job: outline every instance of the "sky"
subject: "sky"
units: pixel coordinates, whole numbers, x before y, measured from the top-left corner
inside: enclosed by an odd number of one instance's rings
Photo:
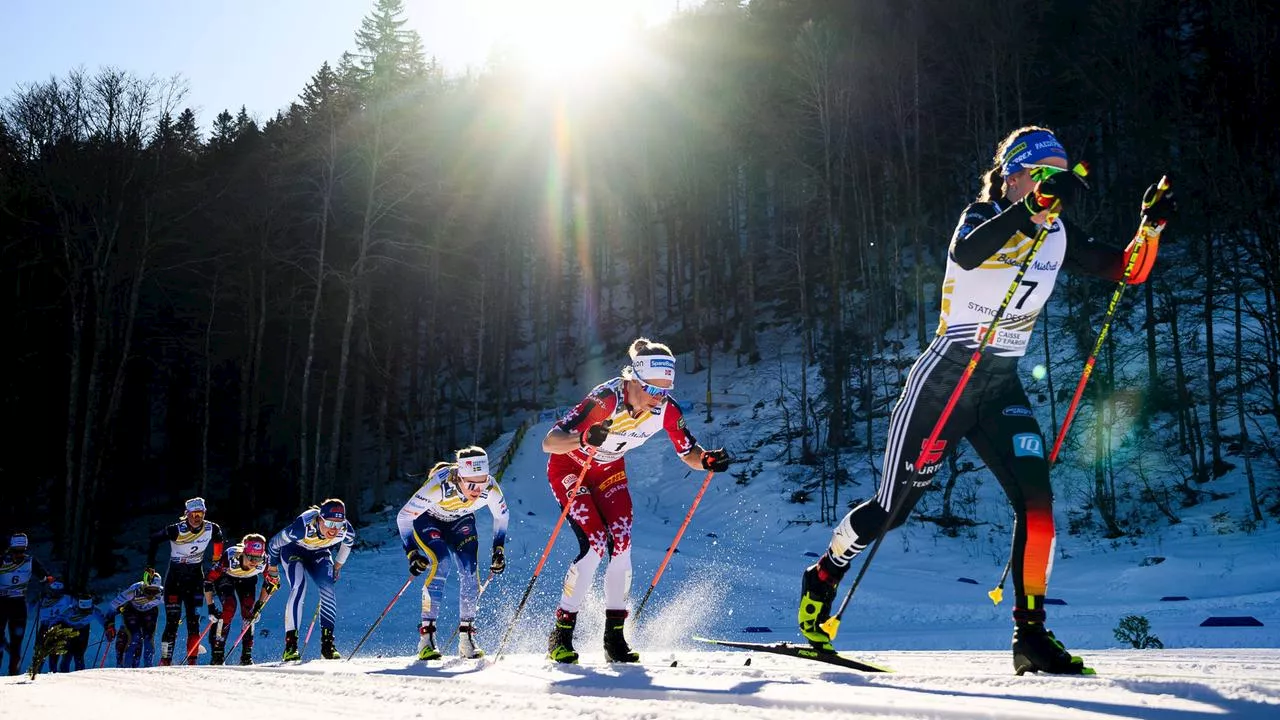
[[[91,71],[107,65],[164,79],[180,73],[188,82],[188,105],[194,107],[204,130],[222,108],[235,112],[244,104],[251,115],[265,120],[293,100],[324,61],[335,65],[344,51],[354,50],[354,37],[362,19],[373,9],[374,0],[219,0],[197,3],[162,0],[5,0],[0,6],[0,97],[6,97],[22,83],[43,81],[81,66]],[[661,22],[680,5],[680,0],[470,0],[405,0],[406,19],[421,34],[426,54],[435,56],[451,74],[483,67],[495,42],[545,26],[533,14],[535,7],[542,16],[633,18],[645,23]]]

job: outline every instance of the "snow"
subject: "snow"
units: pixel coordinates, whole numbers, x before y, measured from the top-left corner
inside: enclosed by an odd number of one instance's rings
[[[0,718],[62,717],[74,712],[102,718],[196,712],[261,717],[287,713],[339,713],[348,720],[433,717],[614,718],[778,719],[823,716],[882,718],[1273,718],[1280,712],[1280,529],[1244,528],[1221,515],[1244,517],[1239,497],[1188,509],[1179,525],[1114,542],[1071,535],[1059,507],[1059,551],[1050,588],[1049,627],[1100,673],[1095,677],[1014,676],[1011,663],[1009,601],[996,608],[987,597],[1007,557],[1010,514],[996,483],[973,472],[980,525],[956,538],[941,537],[927,524],[913,522],[888,537],[844,617],[836,645],[854,657],[893,668],[893,674],[869,675],[804,660],[719,648],[693,641],[694,634],[753,641],[793,641],[800,572],[827,543],[831,524],[816,520],[817,504],[792,505],[781,445],[760,441],[780,429],[776,372],[717,370],[717,383],[732,400],[708,426],[701,403],[687,410],[690,426],[708,448],[725,444],[757,474],[742,480],[729,473],[715,477],[641,617],[633,618],[627,634],[644,661],[638,666],[609,666],[600,648],[604,614],[598,586],[581,612],[575,642],[584,659],[580,666],[556,666],[543,658],[550,620],[576,540],[563,529],[499,660],[493,657],[559,514],[545,482],[546,455],[538,447],[549,423],[532,425],[501,481],[512,508],[507,573],[494,579],[481,601],[479,642],[491,653],[485,660],[414,660],[421,580],[414,582],[352,661],[318,660],[318,631],[299,665],[281,666],[283,600],[276,599],[264,613],[252,667],[115,669],[0,679]],[[626,457],[636,513],[632,608],[644,594],[705,475],[686,469],[661,436]],[[408,578],[396,535],[394,509],[359,533],[373,548],[353,553],[338,585],[338,646],[346,655]],[[1143,615],[1168,650],[1123,650],[1111,631],[1127,615]],[[875,474],[847,458],[855,484],[841,488],[841,503],[873,491]],[[1209,616],[1253,616],[1262,627],[1201,627]],[[446,637],[456,619],[456,601],[449,591],[441,621]],[[480,513],[481,559],[487,558],[489,517]],[[684,380],[691,395],[706,382],[695,375]],[[309,622],[314,593],[302,617]]]

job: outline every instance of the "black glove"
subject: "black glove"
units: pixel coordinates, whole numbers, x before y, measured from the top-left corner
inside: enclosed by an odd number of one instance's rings
[[[605,421],[592,425],[582,434],[580,442],[584,447],[588,445],[598,448],[602,446],[608,437],[611,419],[606,419]]]
[[[1072,171],[1068,170],[1056,173],[1037,183],[1033,192],[1024,201],[1033,215],[1052,206],[1055,199],[1059,202],[1059,212],[1063,212],[1069,207],[1078,205],[1088,190],[1088,186],[1083,177]]]
[[[209,617],[211,622],[220,620],[221,613],[221,608],[216,601],[209,603],[208,609]]]
[[[416,549],[412,549],[407,555],[409,562],[409,571],[415,577],[426,571],[430,565],[430,561]]]
[[[504,572],[506,564],[504,548],[501,546],[495,546],[492,548],[491,563],[490,569],[492,573],[496,575]]]
[[[722,448],[712,450],[704,451],[701,460],[701,464],[704,469],[716,472],[723,472],[727,470],[730,465],[731,460],[726,450]]]
[[[1167,179],[1163,178],[1166,182],[1166,187],[1161,188],[1159,182],[1150,186],[1144,194],[1141,211],[1144,220],[1154,222],[1171,220],[1177,211],[1177,205],[1172,186],[1167,183]]]
[[[256,620],[259,616],[264,605],[265,604],[263,600],[257,600],[252,609],[251,617]]]

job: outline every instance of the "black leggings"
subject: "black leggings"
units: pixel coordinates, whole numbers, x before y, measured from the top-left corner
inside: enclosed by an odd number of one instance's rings
[[[201,619],[198,611],[203,605],[203,570],[201,564],[182,565],[171,562],[168,576],[164,581],[165,604],[165,625],[161,640],[161,658],[163,663],[177,654],[179,662],[185,661],[193,665],[197,662],[196,646],[201,630]],[[185,650],[176,654],[174,649],[184,606],[186,611],[187,641]]]
[[[892,412],[881,481],[876,496],[853,509],[837,527],[829,554],[837,565],[844,565],[877,537],[892,508],[899,506],[890,528],[902,526],[947,456],[961,439],[967,439],[1002,486],[1015,512],[1012,572],[1018,607],[1025,607],[1025,596],[1044,596],[1052,563],[1055,534],[1046,444],[1017,373],[1018,358],[984,356],[953,409],[933,448],[923,447],[962,375],[973,351],[950,344],[945,338],[938,338],[913,366],[901,395]],[[917,472],[915,464],[922,454],[925,460]]]
[[[17,675],[24,650],[25,635],[27,620],[27,607],[25,597],[5,597],[0,599],[0,646],[9,653],[8,675]]]

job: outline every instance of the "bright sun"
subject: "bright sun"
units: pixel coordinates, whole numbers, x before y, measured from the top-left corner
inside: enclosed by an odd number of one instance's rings
[[[505,2],[492,2],[489,21],[497,31],[497,46],[509,53],[513,62],[534,80],[552,85],[569,86],[606,73],[632,58],[637,30],[645,21],[644,15],[635,8],[644,4],[620,0],[509,0]]]

